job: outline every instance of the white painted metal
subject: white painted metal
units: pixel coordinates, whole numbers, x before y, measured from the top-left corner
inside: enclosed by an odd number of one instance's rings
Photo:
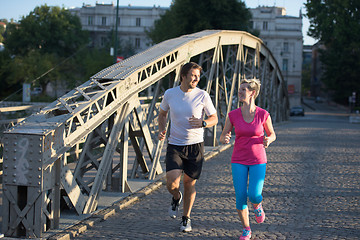
[[[128,182],[128,178],[145,178],[151,180],[162,172],[160,160],[164,142],[159,142],[156,137],[159,102],[165,90],[177,84],[179,80],[179,72],[182,65],[189,61],[196,61],[203,67],[202,80],[198,85],[208,91],[218,111],[220,121],[218,126],[223,126],[227,113],[237,107],[237,89],[242,78],[256,77],[261,80],[262,90],[257,103],[270,112],[275,122],[286,120],[288,115],[288,103],[287,88],[275,59],[261,40],[245,32],[231,31],[209,30],[168,40],[130,58],[109,67],[92,76],[90,80],[66,94],[37,113],[32,115],[6,132],[4,146],[4,206],[10,209],[3,216],[3,230],[7,236],[18,236],[41,237],[42,232],[57,225],[59,214],[46,211],[49,204],[58,208],[59,189],[59,173],[62,187],[66,192],[71,205],[79,214],[90,213],[96,209],[98,197],[102,190],[110,190],[131,191]],[[37,192],[27,202],[26,210],[33,209],[32,213],[22,210],[19,189],[25,192]],[[205,131],[205,144],[217,145],[216,126]],[[154,93],[148,108],[140,107],[140,96],[150,93]],[[28,217],[34,217],[39,220],[35,222],[28,222]],[[15,169],[20,166],[22,170],[20,175]],[[20,155],[26,150],[27,156]],[[53,164],[60,159],[61,164]],[[115,154],[119,160],[115,160]]]

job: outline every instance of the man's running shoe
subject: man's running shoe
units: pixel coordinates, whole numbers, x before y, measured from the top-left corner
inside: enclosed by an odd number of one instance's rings
[[[172,200],[171,205],[169,209],[169,214],[171,218],[176,218],[178,214],[180,204],[182,200],[182,193],[180,192],[179,191],[180,195],[180,199],[176,200],[172,197]]]
[[[191,219],[185,216],[184,217],[183,215],[181,224],[180,228],[180,231],[184,232],[188,232],[192,231],[191,223]]]
[[[264,222],[265,218],[265,213],[263,209],[261,202],[257,207],[257,208],[254,209],[254,211],[257,223],[261,223]]]
[[[250,227],[246,227],[248,228],[244,228],[242,234],[239,239],[240,240],[250,240],[251,236],[251,231]]]

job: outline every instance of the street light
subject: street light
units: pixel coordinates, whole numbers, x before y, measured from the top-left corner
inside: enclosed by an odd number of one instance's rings
[[[119,8],[119,0],[117,0],[116,15],[116,20],[115,35],[114,51],[114,63],[117,63],[117,47],[118,43],[117,39],[118,31],[119,18],[118,16],[119,12],[118,14]]]

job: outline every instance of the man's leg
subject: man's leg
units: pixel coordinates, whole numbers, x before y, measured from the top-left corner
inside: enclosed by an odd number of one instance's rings
[[[184,207],[183,212],[183,216],[190,218],[191,211],[195,200],[196,195],[196,191],[195,187],[196,179],[194,179],[190,177],[186,174],[184,174],[184,180],[183,178],[184,186],[184,201],[183,205]]]
[[[166,181],[167,179],[166,185],[168,190],[171,195],[172,193],[173,198],[176,200],[180,199],[180,183],[182,172],[182,170],[180,169],[173,169],[175,170],[171,170],[166,173]]]

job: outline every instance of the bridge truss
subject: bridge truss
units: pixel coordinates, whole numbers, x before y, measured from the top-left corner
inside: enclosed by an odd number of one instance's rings
[[[63,200],[74,208],[78,214],[87,214],[96,211],[101,190],[126,192],[132,190],[129,182],[133,179],[145,179],[150,181],[163,172],[160,162],[164,141],[157,141],[157,117],[161,98],[165,90],[178,84],[180,67],[190,60],[199,63],[203,68],[202,79],[198,86],[208,91],[218,112],[219,124],[205,131],[205,144],[215,146],[217,143],[217,127],[223,127],[227,113],[238,107],[237,90],[240,79],[256,77],[261,80],[262,87],[257,104],[269,111],[274,122],[287,120],[289,107],[286,84],[275,59],[261,40],[245,32],[208,30],[168,40],[121,62],[113,65],[92,76],[89,80],[13,127],[4,134],[3,192],[3,232],[8,236],[41,237],[45,231],[58,227],[60,216],[60,206]],[[142,98],[151,94],[151,98]]]

